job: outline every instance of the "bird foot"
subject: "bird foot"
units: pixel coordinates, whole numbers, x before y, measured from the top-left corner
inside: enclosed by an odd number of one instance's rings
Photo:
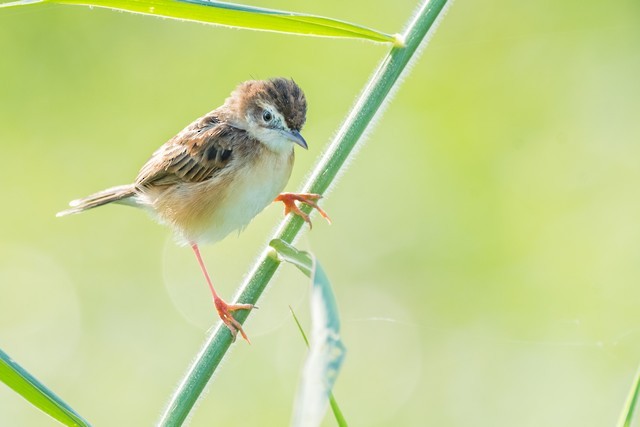
[[[279,201],[283,202],[285,207],[284,214],[294,213],[294,214],[299,216],[308,224],[310,229],[312,228],[312,224],[308,215],[301,210],[295,202],[297,201],[305,204],[317,210],[323,218],[325,218],[331,225],[331,220],[325,211],[321,208],[320,208],[316,202],[323,196],[319,194],[305,193],[281,193],[274,201]]]
[[[233,317],[232,312],[240,310],[251,310],[255,306],[251,304],[229,304],[220,298],[214,298],[214,304],[220,318],[230,331],[234,342],[239,331],[243,338],[250,344],[249,340],[242,328],[242,325]]]

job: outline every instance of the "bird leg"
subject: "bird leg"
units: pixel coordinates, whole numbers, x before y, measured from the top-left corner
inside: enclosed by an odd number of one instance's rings
[[[321,209],[316,202],[323,196],[319,194],[305,193],[282,193],[274,199],[275,203],[279,201],[283,202],[285,207],[284,214],[294,213],[294,214],[299,216],[308,224],[310,229],[312,228],[312,224],[308,215],[301,210],[294,202],[298,201],[314,208],[319,212],[321,216],[327,220],[330,225],[331,221],[325,210]]]
[[[192,248],[207,282],[214,300],[214,304],[220,318],[230,331],[234,342],[239,331],[241,335],[249,344],[250,342],[241,325],[233,316],[233,312],[239,310],[249,310],[255,307],[251,304],[228,304],[217,295],[209,275],[203,261],[197,244],[192,243]]]

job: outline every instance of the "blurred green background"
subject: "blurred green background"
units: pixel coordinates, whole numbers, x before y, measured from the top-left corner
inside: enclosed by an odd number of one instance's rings
[[[640,359],[640,143],[640,4],[636,1],[456,1],[359,153],[323,204],[335,222],[330,227],[317,217],[313,231],[304,235],[297,246],[315,252],[330,276],[340,305],[348,354],[334,393],[353,426],[601,426],[615,423]],[[176,246],[168,230],[153,223],[141,212],[117,205],[69,218],[54,218],[69,200],[109,186],[131,182],[151,152],[195,118],[218,106],[237,83],[250,78],[292,77],[305,89],[310,107],[305,133],[310,152],[300,152],[288,190],[296,191],[388,47],[359,41],[310,38],[220,28],[88,8],[44,6],[0,11],[0,121],[2,204],[0,212],[0,347],[97,426],[152,426],[215,320],[209,293],[189,249]],[[283,266],[245,327],[254,344],[237,343],[225,360],[191,418],[191,426],[281,426],[289,423],[294,393],[306,350],[287,309],[290,304],[308,326],[307,281],[289,265]],[[229,298],[282,215],[281,205],[267,208],[244,233],[202,250],[222,294]],[[412,2],[262,0],[252,4],[336,17],[392,33],[400,31],[417,6]],[[0,426],[42,426],[56,424],[0,384]]]

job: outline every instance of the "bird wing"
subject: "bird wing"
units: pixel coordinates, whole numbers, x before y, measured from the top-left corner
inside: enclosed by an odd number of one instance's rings
[[[160,186],[188,182],[195,183],[210,179],[226,167],[232,161],[234,142],[244,131],[218,120],[216,116],[211,114],[198,120],[186,128],[158,149],[141,169],[135,183],[137,187]]]

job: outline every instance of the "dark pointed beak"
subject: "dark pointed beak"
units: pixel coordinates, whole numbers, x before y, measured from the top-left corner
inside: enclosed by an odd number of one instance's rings
[[[305,140],[299,132],[294,130],[290,130],[292,131],[286,131],[285,134],[286,134],[288,139],[293,142],[305,149],[308,149],[308,146]]]

